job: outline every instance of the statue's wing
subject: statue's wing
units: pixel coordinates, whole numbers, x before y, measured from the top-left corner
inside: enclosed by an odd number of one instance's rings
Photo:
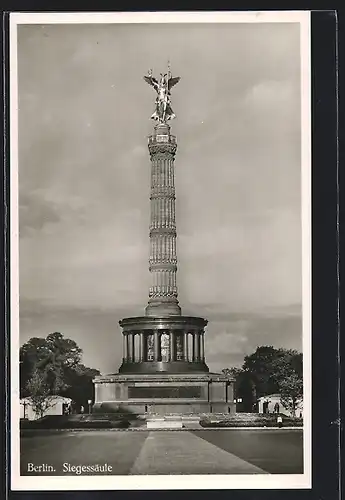
[[[170,78],[168,82],[168,88],[169,90],[180,81],[180,77],[172,77],[174,78]]]
[[[155,90],[158,88],[158,82],[155,77],[143,76],[144,80],[151,86],[153,86]]]

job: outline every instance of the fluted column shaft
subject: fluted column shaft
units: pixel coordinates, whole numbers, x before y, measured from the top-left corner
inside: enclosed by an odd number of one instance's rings
[[[176,283],[177,262],[176,249],[175,194],[174,181],[174,159],[177,147],[175,137],[171,135],[169,125],[155,125],[155,132],[149,139],[149,149],[151,161],[151,193],[150,197],[151,203],[150,240],[150,270],[152,278],[149,293],[149,304],[146,310],[146,315],[156,315],[158,306],[161,312],[180,315],[181,311],[177,299],[178,293]]]

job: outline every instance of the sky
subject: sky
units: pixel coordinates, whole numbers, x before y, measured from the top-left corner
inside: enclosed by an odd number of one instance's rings
[[[83,363],[104,373],[115,373],[121,364],[122,336],[118,321],[126,316],[142,316],[148,300],[149,216],[150,163],[146,137],[152,132],[155,92],[142,79],[152,67],[155,76],[164,71],[170,59],[172,74],[182,78],[172,91],[172,106],[177,118],[170,124],[178,141],[175,168],[179,300],[183,314],[201,316],[209,320],[206,336],[206,361],[211,371],[242,364],[244,356],[252,353],[261,344],[302,350],[301,305],[301,161],[299,25],[278,23],[225,24],[144,24],[18,25],[20,300],[20,342],[57,331],[75,340],[83,350]]]

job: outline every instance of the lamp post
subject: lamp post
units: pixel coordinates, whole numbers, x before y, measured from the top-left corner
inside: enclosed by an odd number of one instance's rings
[[[88,400],[88,413],[91,414],[91,410],[92,400]]]
[[[242,403],[243,399],[242,401],[242,398],[237,398],[233,400],[235,401],[234,402],[236,405],[236,413],[238,408],[237,407],[238,404]]]

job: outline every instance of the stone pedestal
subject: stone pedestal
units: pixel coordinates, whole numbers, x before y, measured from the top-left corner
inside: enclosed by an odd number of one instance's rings
[[[181,374],[173,374],[161,373],[159,374],[118,374],[96,377],[94,381],[95,385],[95,403],[93,411],[105,413],[118,412],[131,412],[137,414],[149,414],[163,415],[170,414],[227,413],[235,412],[235,407],[233,391],[233,382],[218,374],[209,373]]]

